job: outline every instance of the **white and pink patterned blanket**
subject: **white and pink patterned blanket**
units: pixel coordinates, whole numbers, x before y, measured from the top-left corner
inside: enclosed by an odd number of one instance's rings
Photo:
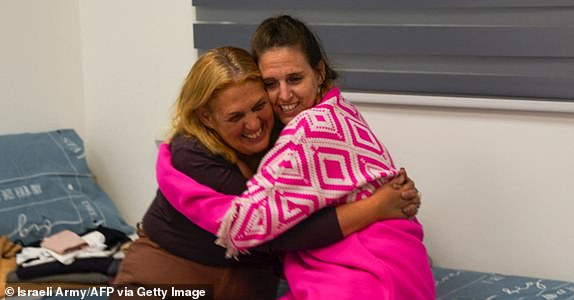
[[[238,251],[250,248],[272,239],[295,225],[316,211],[327,206],[358,200],[369,195],[378,187],[396,175],[397,171],[388,152],[372,133],[367,124],[354,106],[343,99],[336,88],[320,104],[299,114],[286,125],[275,145],[264,157],[258,171],[247,183],[247,191],[234,200],[223,221],[218,233],[218,243],[227,248],[229,255],[236,255]]]
[[[169,154],[166,145],[161,149],[157,169],[160,189],[173,206],[201,227],[214,233],[216,220],[223,218],[218,230],[218,243],[226,247],[230,256],[274,238],[323,207],[361,199],[396,175],[397,171],[387,150],[377,139],[355,107],[344,99],[337,88],[333,88],[319,105],[303,112],[286,125],[273,149],[265,156],[256,175],[248,183],[246,192],[231,201],[218,194],[209,205],[197,195],[196,184],[191,187],[189,178],[180,177],[169,164]],[[421,225],[415,220],[390,220],[377,223],[330,246],[319,249],[295,252],[286,254],[284,270],[291,290],[286,299],[434,299],[434,284],[426,250],[422,242],[423,234]],[[203,186],[199,193],[210,193]]]

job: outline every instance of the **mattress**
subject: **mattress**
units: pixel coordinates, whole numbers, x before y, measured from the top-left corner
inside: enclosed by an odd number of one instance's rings
[[[435,280],[438,300],[467,300],[471,299],[482,300],[489,300],[493,299],[500,300],[518,299],[523,300],[535,299],[552,300],[559,300],[574,299],[574,283],[570,282],[538,278],[508,275],[461,270],[437,267],[433,267],[433,272]],[[279,295],[284,294],[288,289],[286,282],[282,280],[279,291]],[[48,299],[52,300],[73,299],[73,297],[49,297],[43,298],[24,298],[27,299]],[[96,300],[105,299],[108,297],[96,296],[92,296],[83,299]]]
[[[460,270],[436,267],[432,267],[435,280],[437,292],[437,299],[447,300],[464,299],[542,299],[548,300],[574,299],[574,283],[562,281],[528,277]]]
[[[433,274],[435,279],[437,300],[492,300],[490,299],[503,300],[518,299],[523,300],[532,299],[555,300],[563,300],[567,299],[574,300],[574,283],[569,282],[528,277],[507,275],[492,273],[469,271],[437,267],[433,267]],[[284,294],[288,289],[286,282],[282,281],[280,285],[279,295]]]

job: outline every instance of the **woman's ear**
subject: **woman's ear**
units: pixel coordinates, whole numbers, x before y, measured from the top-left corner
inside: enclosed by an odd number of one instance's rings
[[[197,109],[197,115],[202,124],[207,127],[213,129],[213,124],[212,115],[208,110],[208,109],[204,107],[201,107]]]
[[[325,64],[323,60],[321,60],[318,64],[317,73],[318,71],[318,85],[322,85],[324,83],[326,74],[326,69]]]

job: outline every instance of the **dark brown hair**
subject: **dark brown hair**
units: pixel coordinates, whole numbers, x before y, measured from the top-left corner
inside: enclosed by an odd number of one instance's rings
[[[271,17],[266,19],[259,25],[254,34],[251,42],[252,50],[252,54],[256,62],[259,62],[259,58],[267,51],[273,48],[284,47],[297,47],[301,50],[310,66],[317,71],[319,67],[320,62],[323,62],[325,66],[325,77],[320,89],[321,98],[333,85],[338,76],[337,72],[332,69],[318,39],[303,22],[287,15],[279,15],[281,16]]]

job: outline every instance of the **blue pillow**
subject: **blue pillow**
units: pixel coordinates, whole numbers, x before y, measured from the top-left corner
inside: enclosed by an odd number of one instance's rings
[[[120,215],[115,205],[94,180],[87,164],[83,142],[73,129],[67,129],[48,132],[17,134],[0,136],[0,235],[4,235],[13,241],[20,241],[26,245],[65,229],[81,234],[87,230],[101,225],[130,234],[134,232],[134,228],[128,225]]]

